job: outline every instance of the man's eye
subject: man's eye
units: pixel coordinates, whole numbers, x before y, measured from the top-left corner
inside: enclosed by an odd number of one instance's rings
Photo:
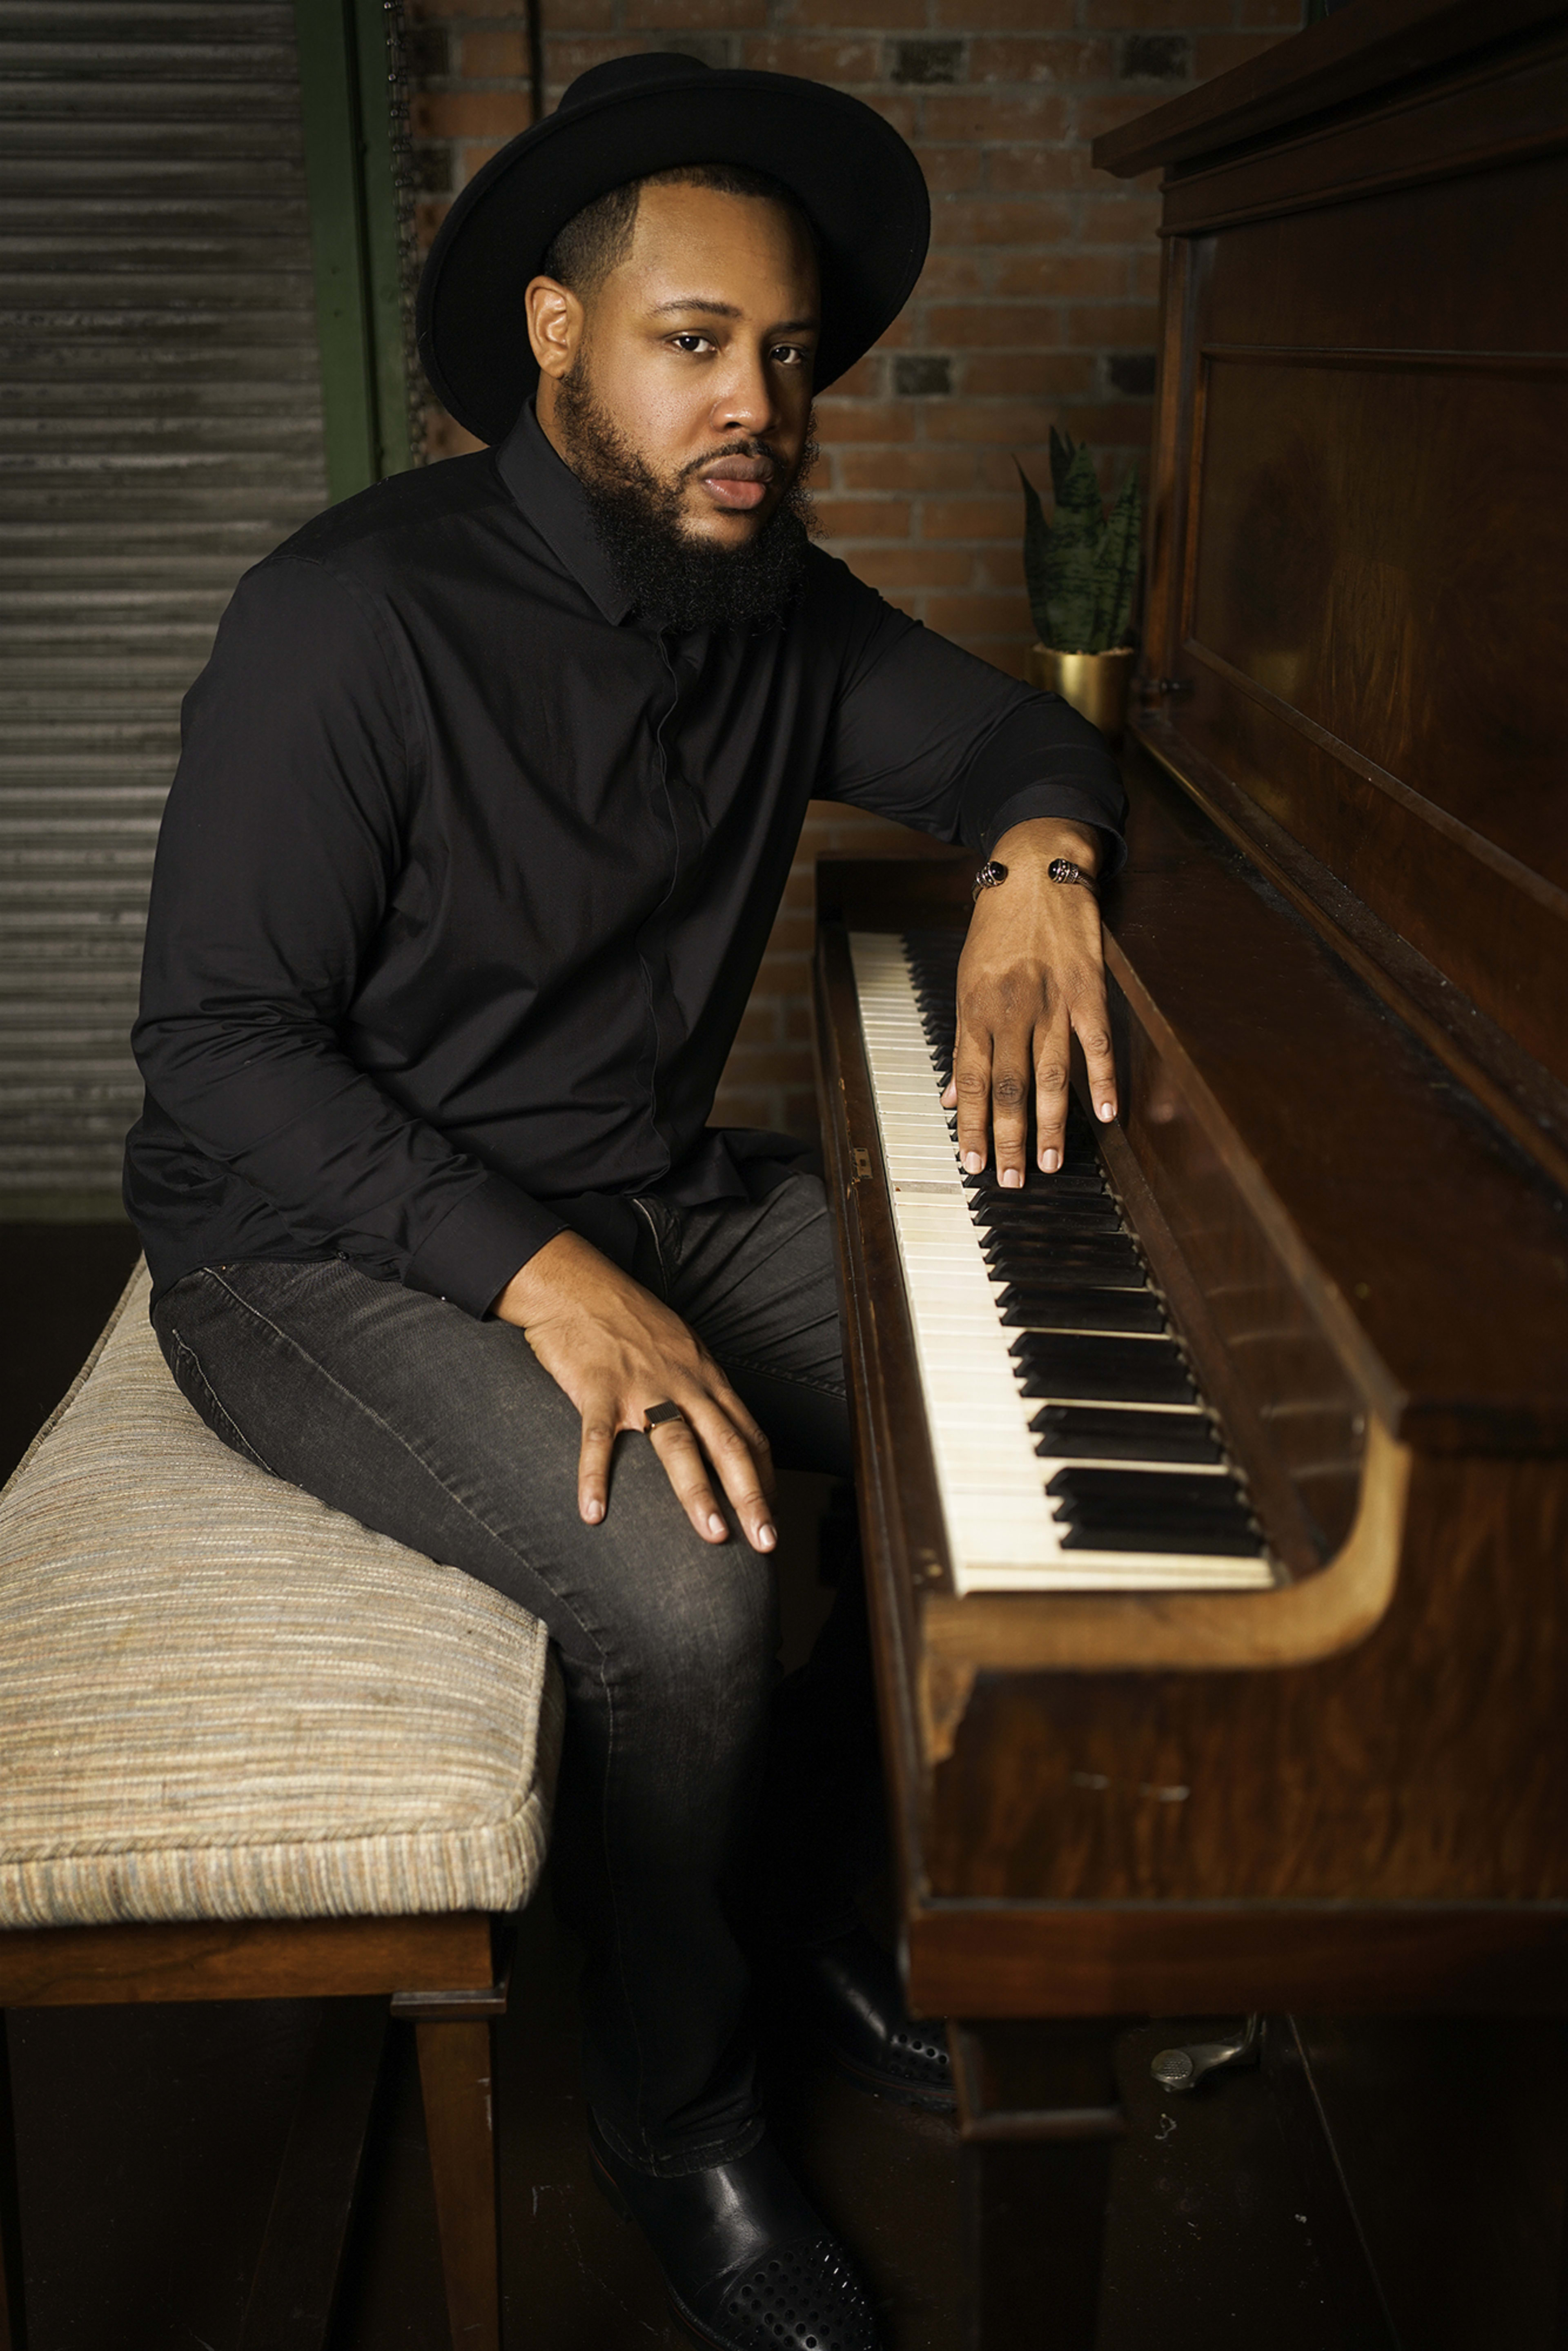
[[[700,350],[714,348],[707,338],[695,332],[687,332],[674,336],[673,340],[676,347],[685,352],[694,353]]]
[[[797,367],[804,365],[809,355],[800,346],[779,346],[775,348],[770,355],[773,360],[781,364]]]

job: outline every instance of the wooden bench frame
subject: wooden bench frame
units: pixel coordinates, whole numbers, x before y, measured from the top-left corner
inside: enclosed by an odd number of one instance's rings
[[[325,2351],[369,2115],[392,2016],[412,2020],[415,2031],[451,2335],[463,2351],[500,2351],[501,2299],[492,2055],[492,2023],[507,2008],[506,1922],[471,1911],[449,1915],[141,1924],[0,1930],[0,2027],[5,2009],[168,2001],[324,1998],[329,2003],[289,2133],[242,2327],[240,2351]],[[22,2255],[7,2053],[0,2029],[0,2351],[26,2351]]]

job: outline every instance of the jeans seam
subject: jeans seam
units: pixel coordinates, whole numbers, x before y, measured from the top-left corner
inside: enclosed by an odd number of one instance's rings
[[[840,1401],[847,1401],[847,1393],[843,1385],[803,1373],[780,1369],[776,1364],[743,1355],[727,1354],[720,1359],[724,1368],[753,1373],[782,1383],[801,1386]]]
[[[231,1447],[268,1476],[277,1476],[215,1394],[195,1351],[172,1322],[169,1326],[171,1339],[181,1361],[191,1367],[191,1374],[205,1397],[214,1418],[232,1434]]]
[[[632,1195],[632,1206],[643,1218],[653,1242],[661,1283],[666,1301],[670,1287],[670,1269],[665,1257],[664,1244],[657,1221],[649,1204],[640,1196]]]

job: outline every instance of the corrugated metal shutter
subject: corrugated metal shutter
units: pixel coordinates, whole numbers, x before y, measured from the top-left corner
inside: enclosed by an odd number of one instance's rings
[[[54,0],[51,5],[0,0],[0,1194],[14,1215],[22,1195],[47,1196],[61,1212],[118,1189],[122,1139],[141,1103],[129,1044],[156,825],[178,749],[178,709],[239,573],[326,502],[321,406],[292,7],[227,0]]]

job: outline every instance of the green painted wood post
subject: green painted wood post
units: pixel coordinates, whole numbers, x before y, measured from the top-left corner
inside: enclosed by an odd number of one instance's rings
[[[382,0],[295,0],[307,178],[308,190],[329,497],[340,500],[413,463],[408,437],[396,190],[393,179],[387,26]]]

